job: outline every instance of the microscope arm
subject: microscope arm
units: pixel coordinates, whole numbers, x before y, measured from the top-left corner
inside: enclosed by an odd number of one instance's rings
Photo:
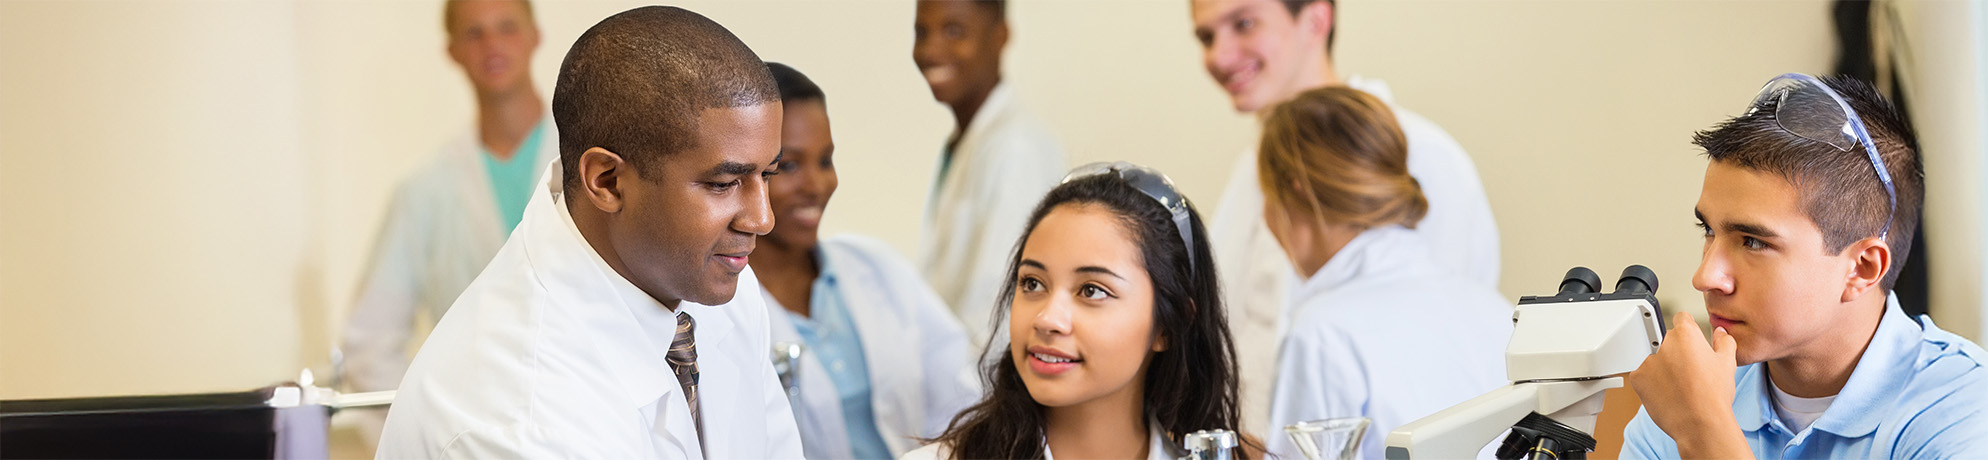
[[[1399,427],[1387,436],[1385,458],[1391,459],[1428,458],[1473,458],[1491,442],[1499,441],[1498,436],[1530,413],[1537,412],[1567,423],[1585,421],[1585,429],[1591,431],[1594,415],[1599,413],[1605,390],[1623,386],[1621,377],[1609,377],[1599,379],[1517,383],[1500,388],[1411,423]]]

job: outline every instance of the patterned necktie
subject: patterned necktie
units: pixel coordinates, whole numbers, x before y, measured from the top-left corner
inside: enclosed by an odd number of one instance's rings
[[[672,342],[667,354],[667,360],[676,375],[678,382],[684,391],[693,420],[696,424],[701,435],[701,417],[699,409],[697,386],[699,375],[696,365],[696,352],[693,333],[695,322],[691,316],[680,312],[677,316],[677,328]]]

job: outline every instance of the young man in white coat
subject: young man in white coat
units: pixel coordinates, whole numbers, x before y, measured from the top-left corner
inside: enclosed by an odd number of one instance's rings
[[[750,261],[760,278],[776,341],[803,344],[806,348],[797,367],[794,403],[805,455],[810,459],[893,459],[918,447],[921,439],[937,438],[956,414],[979,399],[982,392],[973,368],[973,347],[957,319],[912,265],[883,242],[851,234],[822,239],[818,234],[820,221],[839,183],[825,92],[802,73],[778,62],[768,64],[780,88],[784,115],[780,174],[769,182],[768,197],[778,225],[761,240]]]
[[[1067,169],[1064,154],[1046,126],[1021,107],[1017,95],[1001,81],[1001,55],[1008,38],[1005,1],[921,0],[916,4],[914,60],[935,98],[952,111],[956,127],[942,153],[925,218],[921,267],[939,295],[954,309],[978,346],[995,334],[992,314],[1010,254],[1035,203],[1062,178]]]
[[[378,455],[383,458],[800,458],[801,448],[789,405],[767,356],[771,346],[767,316],[747,257],[773,225],[765,184],[779,158],[782,109],[772,78],[756,55],[722,26],[687,10],[651,6],[613,15],[582,34],[565,57],[555,89],[553,111],[561,137],[560,170],[545,175],[513,237],[451,309],[414,359],[391,411]]]
[[[350,391],[393,390],[405,374],[409,359],[406,352],[416,331],[430,328],[491,259],[521,220],[534,183],[558,152],[558,142],[543,98],[530,74],[529,63],[541,39],[527,0],[452,0],[445,3],[443,14],[449,56],[463,71],[475,92],[478,114],[475,126],[450,143],[429,163],[399,185],[380,230],[343,334],[343,375]],[[368,409],[360,413],[361,434],[373,445],[386,412]]]
[[[1342,80],[1333,64],[1331,52],[1339,13],[1333,0],[1195,0],[1190,3],[1194,33],[1202,47],[1205,69],[1230,97],[1235,111],[1264,117],[1270,108],[1307,90],[1332,85],[1346,85],[1387,100],[1408,142],[1408,172],[1417,180],[1429,204],[1428,212],[1414,231],[1423,235],[1439,264],[1495,290],[1500,267],[1498,230],[1472,159],[1440,126],[1392,103],[1392,94],[1384,81],[1356,76]],[[1276,379],[1275,355],[1291,320],[1286,295],[1300,282],[1265,224],[1263,196],[1257,185],[1257,153],[1253,143],[1238,157],[1210,227],[1218,268],[1226,282],[1224,289],[1236,334],[1245,425],[1258,432],[1276,428],[1266,426],[1271,383]]]

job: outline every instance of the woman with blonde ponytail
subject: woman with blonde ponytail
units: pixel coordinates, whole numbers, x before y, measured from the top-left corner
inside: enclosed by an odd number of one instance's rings
[[[1505,384],[1503,350],[1511,330],[1511,304],[1494,290],[1439,263],[1415,228],[1429,208],[1419,183],[1407,173],[1407,142],[1387,104],[1372,95],[1340,85],[1308,91],[1270,111],[1259,150],[1259,184],[1264,193],[1266,223],[1302,280],[1285,307],[1288,331],[1282,344],[1271,408],[1272,429],[1302,421],[1363,416],[1373,420],[1361,441],[1360,458],[1382,459],[1382,440],[1392,429]],[[1286,458],[1301,458],[1292,442],[1281,435],[1268,438],[1270,453]]]

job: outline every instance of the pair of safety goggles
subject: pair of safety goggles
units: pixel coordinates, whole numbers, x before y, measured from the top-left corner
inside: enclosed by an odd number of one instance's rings
[[[1155,169],[1123,161],[1090,163],[1073,169],[1061,182],[1066,183],[1078,179],[1092,176],[1112,174],[1154,200],[1169,212],[1188,254],[1191,270],[1195,265],[1194,240],[1190,230],[1189,207],[1186,200],[1177,190],[1169,178]]]
[[[1789,73],[1777,77],[1766,84],[1750,105],[1747,114],[1752,115],[1763,109],[1766,102],[1775,101],[1773,118],[1782,129],[1801,138],[1825,144],[1842,152],[1849,152],[1860,144],[1889,197],[1891,209],[1878,238],[1886,238],[1896,207],[1896,193],[1891,177],[1866,128],[1857,113],[1842,96],[1814,77],[1798,73]]]

